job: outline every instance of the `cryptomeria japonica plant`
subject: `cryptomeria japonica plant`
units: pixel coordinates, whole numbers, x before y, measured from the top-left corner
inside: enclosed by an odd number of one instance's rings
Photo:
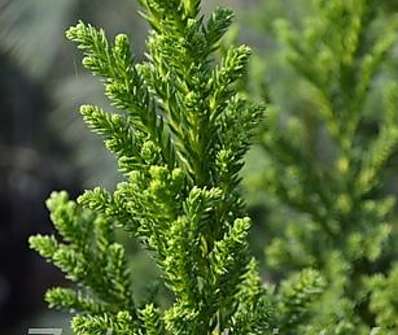
[[[70,200],[66,192],[54,193],[47,202],[51,217],[60,237],[38,236],[30,238],[31,246],[63,271],[76,286],[72,288],[56,288],[48,291],[45,298],[51,307],[69,310],[74,314],[72,328],[76,334],[101,334],[110,329],[114,335],[139,334],[199,334],[271,334],[277,330],[287,334],[307,318],[306,306],[321,293],[324,282],[316,271],[306,270],[285,281],[277,292],[263,286],[255,260],[250,256],[246,238],[251,225],[238,190],[243,158],[249,147],[253,133],[263,114],[263,107],[250,102],[236,90],[235,84],[244,73],[251,50],[245,46],[231,47],[217,63],[215,56],[220,40],[233,20],[233,13],[226,9],[218,9],[206,20],[200,15],[200,0],[141,0],[142,14],[152,28],[147,43],[147,56],[140,64],[133,59],[127,35],[119,34],[111,44],[103,31],[81,22],[67,31],[67,38],[76,43],[84,55],[83,66],[104,82],[106,96],[118,112],[110,113],[91,105],[82,106],[80,112],[89,128],[103,137],[107,148],[116,156],[119,168],[126,179],[112,192],[99,188],[86,192],[75,201]],[[128,256],[123,246],[115,241],[115,232],[121,228],[148,249],[160,270],[165,285],[173,297],[169,305],[160,307],[153,301],[137,303],[131,285],[135,270],[128,267]]]

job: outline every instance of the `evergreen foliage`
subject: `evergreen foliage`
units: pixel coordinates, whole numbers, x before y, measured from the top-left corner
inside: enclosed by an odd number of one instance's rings
[[[77,335],[104,334],[110,329],[115,335],[196,334],[271,334],[279,329],[286,329],[284,334],[295,334],[294,327],[306,321],[308,305],[320,295],[324,284],[319,272],[307,270],[287,281],[277,291],[264,286],[255,262],[248,250],[247,234],[252,225],[238,191],[243,157],[249,148],[256,126],[262,118],[264,108],[250,102],[238,92],[235,83],[244,75],[250,52],[247,46],[231,47],[218,63],[214,54],[233,17],[232,11],[218,8],[207,21],[200,15],[200,0],[141,0],[142,14],[152,28],[148,41],[146,59],[139,63],[133,58],[128,38],[120,33],[111,44],[102,30],[81,22],[67,31],[66,37],[77,44],[84,54],[83,66],[104,82],[106,95],[119,112],[111,114],[93,105],[83,105],[79,111],[89,127],[104,138],[106,146],[116,156],[120,170],[126,179],[112,192],[99,188],[87,191],[76,201],[70,200],[66,192],[54,193],[47,204],[59,236],[35,236],[30,239],[31,247],[63,271],[77,287],[52,289],[45,295],[50,307],[69,310],[73,315],[72,328]],[[168,306],[158,306],[156,299],[137,303],[131,285],[135,270],[128,267],[128,257],[123,246],[116,241],[117,229],[123,229],[150,251],[162,274],[162,279],[174,298]]]
[[[369,334],[372,330],[382,334],[396,334],[398,317],[396,267],[392,264],[396,256],[397,227],[394,219],[395,197],[388,191],[389,163],[393,162],[398,148],[398,85],[387,71],[398,30],[397,15],[384,10],[379,1],[367,0],[316,0],[307,16],[296,21],[276,20],[274,26],[279,37],[280,49],[291,69],[295,71],[294,79],[295,91],[284,97],[280,105],[272,86],[263,93],[271,102],[261,140],[261,148],[266,158],[265,169],[247,184],[253,193],[266,192],[268,203],[277,233],[266,248],[266,260],[275,273],[285,275],[308,266],[317,269],[325,276],[327,288],[319,301],[314,303],[310,321],[300,330],[302,334]],[[293,99],[301,99],[303,111],[286,108]],[[375,96],[381,96],[382,103],[375,104]]]

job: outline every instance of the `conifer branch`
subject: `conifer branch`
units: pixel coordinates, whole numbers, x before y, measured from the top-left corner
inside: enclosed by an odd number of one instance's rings
[[[153,28],[148,38],[146,59],[139,64],[132,56],[128,39],[124,34],[116,36],[114,43],[110,43],[102,30],[81,22],[67,31],[67,38],[76,43],[83,53],[83,66],[104,81],[106,96],[119,112],[108,113],[95,106],[83,105],[80,111],[89,128],[103,137],[107,148],[115,154],[125,178],[112,193],[101,188],[86,191],[76,202],[70,201],[66,193],[55,194],[48,203],[52,219],[63,240],[40,236],[31,239],[31,246],[66,273],[68,278],[80,285],[77,290],[56,288],[48,292],[47,299],[51,307],[68,309],[78,314],[71,324],[77,335],[98,334],[110,329],[116,334],[130,335],[183,334],[190,335],[242,333],[265,334],[271,332],[271,305],[254,262],[249,254],[247,236],[252,222],[246,216],[244,203],[238,191],[244,156],[252,142],[255,131],[264,111],[263,107],[252,103],[238,94],[237,83],[245,73],[251,50],[245,46],[231,48],[217,65],[214,53],[219,47],[220,41],[233,20],[233,12],[218,8],[207,22],[200,13],[200,0],[140,0],[144,17]],[[161,277],[173,297],[168,308],[158,308],[153,300],[141,308],[135,304],[125,250],[114,238],[116,228],[122,228],[149,250],[161,272]]]

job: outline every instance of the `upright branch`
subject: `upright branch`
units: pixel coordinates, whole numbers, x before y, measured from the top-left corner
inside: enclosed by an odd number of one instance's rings
[[[66,35],[84,53],[83,66],[101,79],[105,86],[105,94],[118,112],[109,113],[96,106],[85,105],[79,110],[89,128],[103,137],[107,148],[115,155],[125,179],[112,193],[100,187],[87,191],[74,203],[65,192],[53,194],[48,203],[52,218],[63,242],[52,236],[37,236],[30,239],[31,246],[66,273],[67,277],[78,284],[76,289],[57,288],[49,291],[46,298],[51,307],[67,309],[77,313],[72,324],[76,335],[94,334],[111,329],[117,334],[174,334],[267,334],[277,325],[277,317],[272,316],[271,300],[267,301],[267,292],[261,281],[255,262],[248,253],[247,235],[251,225],[238,191],[243,158],[250,145],[254,131],[263,113],[263,107],[249,102],[237,92],[236,83],[244,74],[250,53],[247,46],[231,47],[218,63],[215,55],[222,37],[232,22],[233,12],[218,8],[206,22],[200,12],[200,0],[141,0],[142,14],[152,28],[148,39],[146,59],[140,63],[134,60],[127,35],[119,34],[111,44],[102,30],[81,22],[67,31]],[[149,250],[161,271],[163,280],[174,298],[168,308],[160,309],[153,300],[142,306],[136,303],[131,287],[127,256],[122,246],[115,242],[115,228],[122,228]],[[317,286],[319,274],[314,273],[309,285]],[[296,315],[300,309],[295,305],[289,316]],[[319,291],[309,290],[314,298]],[[305,307],[308,297],[300,306]]]
[[[200,12],[200,0],[141,0],[142,14],[152,28],[148,39],[146,59],[138,64],[131,53],[129,41],[125,35],[118,35],[113,43],[109,42],[103,31],[81,22],[67,31],[66,36],[82,50],[84,67],[103,80],[106,95],[118,112],[109,113],[96,106],[85,105],[79,110],[89,128],[103,137],[107,148],[115,155],[125,180],[118,184],[114,192],[99,188],[87,191],[75,201],[70,201],[66,192],[54,193],[48,203],[52,218],[63,242],[52,236],[35,236],[30,241],[32,247],[66,273],[67,277],[78,284],[75,289],[56,288],[48,292],[46,299],[51,307],[69,310],[76,314],[71,325],[77,335],[102,334],[111,329],[115,335],[215,335],[270,334],[306,322],[306,307],[322,292],[322,278],[317,271],[309,271],[286,283],[280,291],[274,292],[263,285],[255,260],[249,255],[247,237],[251,224],[238,191],[244,156],[249,148],[256,127],[262,117],[264,108],[250,102],[238,92],[236,84],[245,72],[250,52],[247,46],[231,47],[217,63],[215,53],[233,18],[232,11],[218,8],[206,22]],[[150,253],[160,270],[162,279],[172,298],[167,307],[158,307],[155,299],[142,304],[136,301],[131,285],[127,254],[122,246],[116,242],[115,231],[119,227],[139,241]]]

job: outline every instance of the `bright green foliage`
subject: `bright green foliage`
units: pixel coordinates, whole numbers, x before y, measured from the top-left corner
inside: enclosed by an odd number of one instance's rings
[[[368,280],[368,283],[371,294],[370,301],[370,308],[377,316],[377,322],[386,332],[386,334],[395,334],[398,327],[398,311],[397,307],[398,303],[398,298],[396,293],[398,290],[398,268],[397,264],[394,264],[389,274],[385,275],[379,274],[374,276]]]
[[[69,289],[54,289],[47,292],[46,299],[51,307],[94,313],[123,310],[134,311],[135,307],[130,286],[130,276],[128,271],[124,249],[120,244],[114,242],[112,227],[104,218],[83,210],[74,202],[69,200],[65,192],[53,194],[47,203],[51,213],[51,218],[57,230],[66,243],[60,243],[52,236],[38,236],[30,238],[30,243],[33,248],[67,274],[67,278],[83,285],[87,289],[76,291]],[[94,295],[98,300],[93,301]]]
[[[66,273],[67,277],[78,284],[76,289],[53,289],[48,292],[46,298],[51,307],[67,309],[76,314],[71,325],[77,335],[104,334],[110,328],[117,335],[139,335],[270,334],[283,322],[296,323],[304,319],[306,306],[320,294],[320,274],[308,271],[295,281],[286,283],[280,293],[272,293],[264,287],[254,260],[249,254],[247,236],[251,224],[238,191],[242,161],[264,109],[249,102],[237,92],[235,84],[244,74],[250,51],[247,46],[231,47],[216,65],[214,53],[233,16],[229,10],[219,9],[205,22],[199,11],[200,0],[142,0],[143,15],[152,27],[147,44],[148,52],[144,61],[136,63],[131,53],[129,41],[125,35],[117,35],[113,44],[108,41],[104,32],[81,22],[67,31],[67,38],[77,44],[84,54],[83,66],[104,81],[106,95],[118,112],[110,114],[95,106],[85,105],[79,109],[89,128],[103,137],[107,148],[114,153],[125,179],[113,193],[101,188],[85,192],[76,202],[69,200],[65,192],[54,194],[48,202],[53,222],[64,242],[49,236],[32,237],[30,241],[32,247]],[[169,306],[158,307],[155,300],[137,304],[131,288],[130,273],[124,248],[115,241],[115,228],[122,228],[149,250],[161,272],[164,283],[173,297]]]
[[[278,273],[286,273],[308,267],[321,270],[327,279],[328,287],[321,301],[315,305],[311,321],[305,328],[305,332],[317,334],[323,329],[328,334],[368,334],[375,326],[388,327],[396,335],[398,328],[394,320],[398,314],[398,308],[394,302],[394,270],[386,279],[375,272],[388,272],[396,255],[392,241],[396,238],[396,229],[391,218],[396,198],[387,194],[385,184],[389,163],[398,151],[398,84],[386,78],[385,67],[388,63],[398,32],[397,16],[383,11],[378,0],[318,0],[314,2],[310,14],[295,23],[277,19],[275,24],[280,40],[280,50],[295,73],[291,78],[296,86],[295,91],[285,92],[283,99],[276,98],[272,86],[268,91],[272,104],[265,123],[266,127],[261,138],[261,147],[266,154],[266,164],[262,174],[247,184],[257,192],[263,189],[267,194],[279,235],[266,247],[267,261]],[[301,110],[289,110],[289,101],[301,100]],[[372,286],[364,285],[366,277],[377,276]],[[376,94],[381,97],[382,103],[370,104]],[[377,84],[379,78],[383,78],[382,86]]]
[[[314,298],[323,292],[325,284],[322,278],[313,270],[308,270],[293,276],[286,281],[282,283],[280,295],[280,308],[282,312],[282,315],[285,320],[282,323],[284,328],[287,328],[281,333],[287,333],[304,319],[308,318],[311,315],[306,315],[309,311],[304,307],[313,302]]]

